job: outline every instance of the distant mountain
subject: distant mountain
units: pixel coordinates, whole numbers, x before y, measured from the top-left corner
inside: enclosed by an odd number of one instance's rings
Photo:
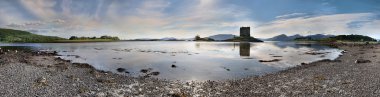
[[[289,36],[289,38],[293,39],[297,38],[302,37],[301,35],[297,34],[296,34],[292,36]]]
[[[13,42],[30,43],[43,43],[52,42],[56,42],[60,40],[65,40],[67,39],[59,37],[53,36],[49,36],[39,35],[25,31],[10,29],[0,28],[0,42]]]
[[[166,41],[173,41],[177,40],[177,38],[171,37],[164,37],[166,38],[162,38],[159,40]]]
[[[326,35],[320,34],[317,34],[313,35],[309,35],[304,37],[310,37],[312,39],[320,39],[327,38],[334,37],[334,35]]]
[[[214,35],[207,37],[213,39],[217,41],[221,41],[225,40],[232,39],[235,37],[236,37],[236,35],[228,34],[216,34],[218,35]]]
[[[298,34],[292,36],[288,36],[284,34],[282,34],[268,39],[265,40],[268,41],[291,41],[297,38],[302,37],[304,37]]]
[[[195,39],[193,38],[181,38],[177,40],[189,41],[193,41]]]
[[[284,35],[286,34],[282,34],[268,39],[265,40],[268,41],[292,41],[297,38],[307,37],[313,39],[320,39],[325,38],[334,37],[334,35],[330,35],[318,34],[312,35],[302,36],[298,34],[290,36]]]
[[[132,41],[176,41],[179,39],[172,37],[166,37],[164,38],[159,39],[155,38],[144,38],[132,39]]]
[[[326,42],[333,42],[342,41],[357,42],[364,42],[362,41],[371,42],[369,41],[374,42],[378,41],[377,40],[368,36],[360,35],[337,35],[339,36],[325,37],[326,38],[319,37],[317,37],[321,39],[318,39],[314,37],[314,39],[311,38],[313,37],[303,37],[295,39],[295,41],[311,41]]]
[[[139,41],[157,41],[159,39],[147,38],[138,38],[136,39],[132,39],[130,40]]]

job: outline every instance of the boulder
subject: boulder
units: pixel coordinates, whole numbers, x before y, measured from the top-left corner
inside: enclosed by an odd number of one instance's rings
[[[370,63],[371,61],[370,60],[358,59],[354,62],[358,64],[363,63]]]

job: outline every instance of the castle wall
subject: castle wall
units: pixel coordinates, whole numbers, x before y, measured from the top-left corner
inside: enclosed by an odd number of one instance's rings
[[[241,27],[240,30],[240,37],[246,38],[251,37],[250,32],[250,27]]]

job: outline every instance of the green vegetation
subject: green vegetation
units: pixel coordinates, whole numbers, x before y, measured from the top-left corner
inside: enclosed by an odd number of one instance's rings
[[[117,37],[108,36],[104,35],[106,36],[102,36],[98,38],[94,36],[95,37],[82,37],[72,36],[68,39],[70,40],[61,40],[55,42],[65,43],[69,43],[84,42],[108,42],[117,41],[121,40]]]
[[[106,36],[102,36],[98,38],[94,36],[95,37],[82,37],[72,36],[68,39],[71,40],[121,40],[117,37],[108,36],[104,35]]]
[[[214,39],[208,38],[202,38],[198,35],[196,35],[194,39],[194,41],[216,41]]]
[[[94,37],[79,37],[73,36],[69,39],[62,38],[54,36],[46,36],[34,34],[26,31],[15,30],[11,29],[6,29],[0,28],[0,42],[11,42],[30,43],[67,43],[86,42],[109,42],[121,40],[117,37],[105,36],[98,37],[100,38]]]
[[[377,40],[368,36],[358,35],[341,35],[333,37],[332,37],[329,39],[326,40],[333,41],[342,41],[357,42],[364,42],[362,41],[368,42],[366,41],[371,42],[376,42]]]
[[[64,40],[66,39],[58,37],[52,36],[47,36],[39,35],[24,31],[10,29],[6,29],[0,28],[0,42],[18,42],[27,43],[25,42],[34,43],[49,42],[53,42],[59,40]]]
[[[328,38],[318,39],[313,39],[310,37],[304,37],[293,39],[296,41],[309,41],[324,42],[376,42],[377,40],[368,36],[358,35],[339,35],[337,36],[332,37]]]
[[[231,39],[224,40],[222,41],[233,42],[262,42],[264,41],[251,37],[235,37]],[[215,41],[215,40],[211,38],[206,38],[208,37],[204,38],[201,38],[198,34],[196,37],[195,35],[194,41]]]
[[[65,39],[67,40],[57,40],[53,42],[56,43],[76,43],[91,42],[112,42],[117,40],[103,39],[95,39],[81,40],[69,40]]]
[[[298,37],[300,38],[295,38],[294,41],[320,41],[317,39],[313,39],[310,37]]]
[[[234,37],[236,38],[225,40],[226,41],[239,42],[245,41],[248,42],[264,42],[261,40],[257,39],[253,37]]]

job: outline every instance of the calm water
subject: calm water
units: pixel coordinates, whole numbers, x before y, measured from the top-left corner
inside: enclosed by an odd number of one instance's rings
[[[8,44],[0,43],[0,46],[29,46],[34,48],[52,50],[58,51],[62,58],[81,63],[88,63],[92,65],[97,69],[106,71],[110,71],[127,76],[143,76],[147,74],[140,71],[145,68],[151,72],[160,72],[157,76],[152,75],[152,77],[162,78],[174,80],[184,80],[182,81],[196,80],[200,81],[205,80],[218,80],[240,78],[248,76],[262,75],[282,70],[299,65],[304,62],[307,63],[324,59],[335,59],[340,55],[341,50],[316,44],[299,44],[291,42],[276,42],[254,43],[242,43],[220,42],[173,42],[169,41],[165,42],[161,41],[135,41],[131,42],[118,42],[96,43],[42,43],[20,44]],[[270,62],[260,63],[259,60],[271,60],[274,59],[281,59],[277,62]],[[307,52],[324,53],[315,55],[305,54]],[[121,72],[116,69],[124,67],[126,71]],[[175,64],[175,68],[171,66]]]

